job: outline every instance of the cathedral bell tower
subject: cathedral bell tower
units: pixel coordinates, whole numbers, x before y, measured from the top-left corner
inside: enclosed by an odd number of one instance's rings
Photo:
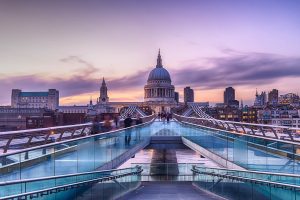
[[[107,88],[106,83],[104,78],[103,77],[102,83],[100,89],[100,96],[98,100],[99,103],[104,103],[109,101],[109,98],[107,92]]]

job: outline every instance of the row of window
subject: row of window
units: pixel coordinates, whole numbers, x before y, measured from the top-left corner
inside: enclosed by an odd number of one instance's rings
[[[26,100],[30,99],[31,100],[35,99],[36,100],[40,99],[39,100],[45,99],[44,100],[49,98],[47,97],[23,97],[20,99]]]
[[[297,120],[276,120],[278,121],[274,120],[273,119],[273,124],[280,123],[287,123],[285,124],[297,123]],[[300,123],[300,120],[298,120],[298,123]]]
[[[88,111],[86,110],[62,110],[63,113],[85,113]]]
[[[22,110],[22,108],[20,109],[2,109],[1,108],[0,113],[39,113],[39,110],[35,109],[30,109]]]
[[[231,114],[227,115],[227,118],[238,118],[238,115],[229,115]],[[226,115],[220,115],[220,118],[226,118]]]

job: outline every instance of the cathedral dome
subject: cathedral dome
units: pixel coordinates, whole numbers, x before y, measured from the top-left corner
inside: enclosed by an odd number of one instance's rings
[[[169,73],[165,68],[161,67],[157,67],[151,71],[148,77],[148,81],[155,81],[157,80],[162,81],[166,81],[171,82],[170,74]]]
[[[171,78],[169,72],[163,67],[162,63],[162,59],[159,51],[157,59],[157,63],[155,68],[150,72],[148,78],[147,83],[144,87],[144,91],[145,97],[144,95],[145,102],[158,103],[159,101],[159,104],[163,103],[168,104],[172,103],[171,104],[175,102],[175,91],[174,93],[175,88],[171,83]],[[160,112],[164,111],[164,107],[165,106],[161,107]]]
[[[171,78],[169,72],[163,67],[162,62],[161,56],[160,54],[160,50],[158,56],[157,60],[157,64],[155,68],[150,72],[148,78],[148,82],[151,81],[164,81],[171,82]]]

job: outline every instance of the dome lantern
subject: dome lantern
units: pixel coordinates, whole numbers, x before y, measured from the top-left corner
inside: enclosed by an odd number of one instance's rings
[[[163,81],[172,83],[171,82],[171,78],[169,72],[164,68],[162,64],[162,60],[160,52],[160,48],[159,50],[157,60],[157,64],[155,68],[150,72],[148,78],[148,82],[155,81]]]
[[[157,65],[156,66],[157,68],[162,67],[163,67],[162,63],[162,59],[160,53],[160,48],[159,50],[157,60]]]

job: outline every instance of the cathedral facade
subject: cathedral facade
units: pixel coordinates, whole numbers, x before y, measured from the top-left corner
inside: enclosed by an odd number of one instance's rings
[[[150,72],[147,81],[147,83],[144,88],[144,96],[145,102],[157,102],[174,103],[175,99],[175,87],[170,83],[172,83],[170,75],[168,71],[163,67],[162,63],[162,59],[159,50],[156,67]]]
[[[149,74],[146,85],[144,87],[144,99],[145,103],[149,105],[155,112],[170,112],[171,107],[176,106],[175,97],[175,88],[173,84],[172,86],[172,82],[171,77],[169,73],[163,66],[162,62],[162,58],[159,49],[156,66],[155,67]]]

